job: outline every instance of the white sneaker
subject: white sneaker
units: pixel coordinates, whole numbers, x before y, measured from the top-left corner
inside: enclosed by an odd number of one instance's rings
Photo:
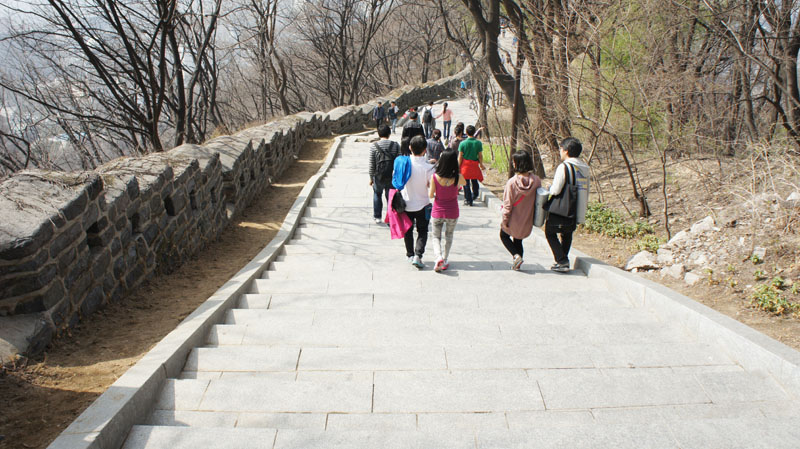
[[[420,257],[415,255],[412,259],[412,265],[413,265],[420,270],[424,268],[424,263],[422,262]]]
[[[379,218],[375,218],[374,221],[377,224],[383,224],[383,220]]]

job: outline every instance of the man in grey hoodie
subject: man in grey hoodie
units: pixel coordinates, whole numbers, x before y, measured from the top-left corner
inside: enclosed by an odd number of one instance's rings
[[[572,241],[572,236],[576,227],[577,219],[575,215],[568,217],[550,213],[545,224],[545,235],[554,257],[556,263],[551,266],[551,270],[565,273],[570,271],[570,264],[568,256]],[[588,165],[579,158],[582,151],[582,144],[578,139],[570,137],[563,140],[560,145],[560,155],[562,162],[556,169],[553,182],[548,192],[551,198],[561,193],[567,182],[577,183],[577,179],[572,179],[569,169],[574,167],[576,178],[588,179],[589,171]]]

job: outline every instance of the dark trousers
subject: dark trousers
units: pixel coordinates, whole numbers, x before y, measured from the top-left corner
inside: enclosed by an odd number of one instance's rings
[[[479,181],[476,179],[467,179],[464,188],[464,193],[465,199],[469,205],[473,204],[474,200],[478,199],[479,195]]]
[[[421,210],[412,212],[407,211],[406,214],[412,220],[412,225],[404,236],[404,241],[406,248],[406,256],[409,257],[416,255],[422,258],[428,238],[429,216],[432,206],[428,205]],[[413,231],[415,224],[417,232],[416,247],[413,236]]]
[[[512,256],[516,255],[523,256],[523,240],[521,239],[512,238],[511,236],[502,230],[500,232],[500,237],[501,241],[504,246]]]
[[[434,128],[433,122],[430,123],[423,123],[423,127],[425,136],[427,140],[427,138],[431,138],[432,132]]]
[[[383,198],[385,198],[388,208],[388,196],[390,185],[385,185],[379,182],[377,178],[373,178],[373,185],[372,185],[374,194],[373,197],[373,212],[374,218],[380,219],[384,217],[382,215],[383,203]]]
[[[385,119],[381,118],[382,119],[375,119],[376,123],[376,130],[383,122],[384,124]]]
[[[445,140],[449,139],[451,126],[452,121],[443,121],[443,137]]]
[[[553,214],[550,214],[545,225],[545,235],[554,257],[556,263],[561,264],[568,264],[569,260],[568,256],[572,241],[573,233],[576,227],[576,223],[574,218],[568,218]]]

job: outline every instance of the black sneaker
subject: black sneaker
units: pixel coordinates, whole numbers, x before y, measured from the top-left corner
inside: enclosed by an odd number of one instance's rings
[[[567,273],[570,271],[570,267],[569,263],[564,263],[566,264],[557,264],[557,266],[551,268],[553,271],[561,273]]]

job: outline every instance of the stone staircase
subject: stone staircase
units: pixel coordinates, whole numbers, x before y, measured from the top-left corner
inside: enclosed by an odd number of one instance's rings
[[[418,271],[407,262],[402,240],[390,240],[387,226],[371,223],[371,190],[366,180],[368,144],[350,139],[316,193],[293,239],[226,317],[209,332],[205,346],[193,348],[179,377],[167,380],[148,420],[130,430],[124,449],[253,448],[721,448],[800,448],[800,410],[794,392],[786,390],[767,373],[746,370],[721,348],[699,340],[676,323],[665,322],[654,311],[630,298],[614,295],[605,281],[587,278],[581,271],[558,275],[546,269],[553,262],[548,249],[527,241],[523,271],[510,271],[510,257],[499,242],[499,217],[491,207],[462,207],[451,256],[450,270],[434,274],[432,242],[425,253],[426,270]]]

